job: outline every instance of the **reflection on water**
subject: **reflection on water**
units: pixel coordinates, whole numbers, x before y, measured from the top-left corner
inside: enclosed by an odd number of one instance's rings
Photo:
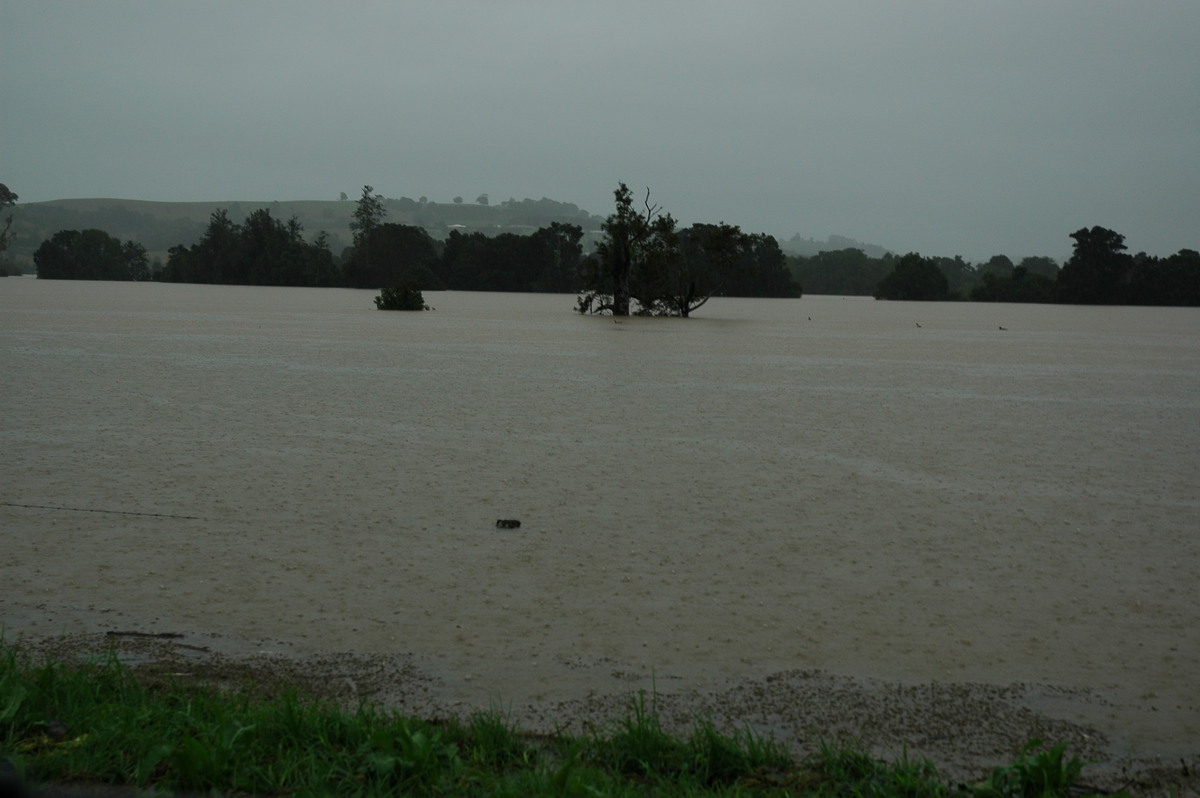
[[[534,671],[552,687],[552,663],[567,656],[608,657],[686,679],[800,667],[897,677],[1119,685],[1197,701],[1200,441],[1200,311],[1189,309],[882,303],[867,299],[714,300],[691,320],[585,318],[572,313],[572,297],[430,293],[431,314],[381,313],[367,291],[47,282],[25,278],[0,283],[5,384],[3,521],[9,548],[0,580],[39,600],[319,648],[437,652],[505,695]],[[203,521],[16,508],[12,504],[193,516]],[[521,518],[521,530],[496,531],[496,518]]]

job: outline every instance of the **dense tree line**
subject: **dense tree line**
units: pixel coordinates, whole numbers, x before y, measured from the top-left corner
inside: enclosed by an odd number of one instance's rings
[[[384,198],[365,185],[350,225],[355,244],[343,254],[344,279],[349,286],[367,288],[413,284],[429,289],[531,292],[571,292],[578,287],[583,231],[578,225],[555,222],[528,235],[509,233],[487,236],[480,232],[465,233],[452,229],[445,243],[437,242],[421,227],[384,222],[387,212]]]
[[[349,224],[354,243],[335,258],[323,233],[309,242],[298,219],[278,220],[265,208],[252,212],[243,223],[234,222],[225,208],[214,212],[196,244],[171,247],[165,267],[153,272],[146,266],[144,248],[137,273],[110,268],[107,253],[113,246],[98,247],[92,240],[96,231],[61,231],[45,244],[48,254],[38,262],[39,276],[90,279],[155,279],[172,282],[305,286],[340,286],[377,289],[408,285],[427,290],[445,289],[526,292],[574,292],[594,287],[590,281],[613,250],[608,238],[593,256],[583,258],[583,228],[555,221],[528,234],[450,231],[445,242],[436,241],[422,227],[387,222],[387,201],[366,185]],[[786,259],[772,237],[746,234],[728,225],[697,225],[679,231],[668,215],[654,226],[662,238],[637,243],[639,263],[633,284],[638,312],[685,316],[715,294],[797,296],[799,291],[786,267]],[[651,270],[643,256],[661,245]]]
[[[1082,228],[1070,236],[1075,240],[1074,251],[1058,276],[1058,294],[1061,301],[1078,304],[1200,305],[1200,254],[1194,250],[1184,249],[1165,259],[1149,256],[1143,253],[1132,256],[1125,253],[1124,236],[1101,227]]]
[[[158,278],[168,282],[176,282],[295,286],[332,286],[341,284],[341,276],[322,234],[311,243],[304,240],[302,225],[294,218],[287,222],[272,217],[266,208],[253,211],[242,225],[232,221],[225,210],[215,211],[200,241],[190,247],[176,246],[169,251],[169,260]]]
[[[392,223],[382,223],[359,235],[356,245],[344,252],[342,260],[343,281],[346,286],[357,288],[379,288],[409,282],[431,289],[445,287],[438,273],[438,245],[423,228]]]
[[[379,288],[411,283],[427,290],[580,292],[579,311],[687,316],[714,296],[799,297],[802,285],[811,294],[873,295],[881,299],[956,300],[1200,306],[1200,253],[1186,248],[1167,258],[1125,253],[1124,236],[1099,226],[1072,232],[1075,252],[1062,268],[1049,257],[1027,257],[1017,265],[1001,254],[978,266],[957,257],[924,257],[917,253],[872,257],[853,247],[809,256],[785,257],[774,237],[747,233],[727,224],[698,224],[682,229],[647,196],[639,208],[627,186],[618,185],[615,211],[603,221],[594,253],[583,257],[584,228],[558,221],[525,234],[506,232],[494,235],[451,228],[445,241],[436,240],[422,227],[385,221],[391,204],[366,185],[348,226],[355,242],[335,257],[324,232],[309,240],[297,216],[281,222],[266,207],[252,212],[239,224],[224,209],[214,212],[196,244],[172,246],[165,268],[149,264],[142,243],[120,241],[100,228],[60,231],[42,242],[33,258],[40,277],[63,279],[161,280],[179,282]],[[535,218],[551,200],[499,203]],[[10,215],[0,224],[0,260],[12,236]],[[0,183],[0,211],[15,204],[17,196]]]
[[[128,281],[149,280],[151,276],[145,249],[141,244],[133,241],[122,242],[104,231],[96,229],[81,230],[63,230],[43,242],[33,255],[39,277],[47,279],[102,280]]]
[[[1186,248],[1167,258],[1125,253],[1124,236],[1102,227],[1082,228],[1069,236],[1075,241],[1072,257],[1061,267],[1048,257],[1026,257],[1017,265],[1001,254],[976,267],[960,258],[926,257],[912,253],[871,258],[858,249],[845,249],[792,260],[791,270],[811,294],[872,295],[880,299],[905,300],[959,300],[1080,304],[1169,305],[1200,306],[1200,253]]]
[[[422,227],[387,222],[387,201],[366,185],[349,224],[354,243],[336,259],[321,234],[312,242],[304,241],[302,225],[294,218],[285,223],[271,217],[269,209],[255,210],[242,225],[232,221],[223,209],[212,214],[208,227],[195,245],[174,247],[158,279],[180,282],[380,288],[411,284],[429,290],[446,289],[504,291],[573,291],[578,286],[582,227],[556,222],[529,235],[503,234],[489,237],[479,233],[464,234],[454,229],[445,243],[434,240]]]
[[[912,254],[901,256],[887,253],[873,258],[857,247],[823,252],[816,255],[790,259],[789,268],[808,293],[821,294],[873,296],[879,291],[881,282],[892,274],[903,259],[910,259],[901,271],[912,269]],[[1026,257],[1016,268],[1005,255],[997,255],[984,264],[976,266],[959,257],[931,257],[922,259],[939,270],[947,281],[945,299],[965,299],[991,275],[993,279],[1011,276],[1018,267],[1029,273],[1047,277],[1053,282],[1059,269],[1058,263],[1048,257]]]
[[[443,276],[447,284],[463,290],[562,293],[574,292],[579,286],[583,231],[581,227],[556,222],[529,235],[505,233],[490,237],[478,232],[466,234],[451,230],[441,257]]]

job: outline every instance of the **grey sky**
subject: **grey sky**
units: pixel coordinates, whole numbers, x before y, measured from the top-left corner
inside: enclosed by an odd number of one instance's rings
[[[1129,249],[1163,255],[1200,244],[1200,1],[1112,2],[1105,0],[889,0],[809,2],[573,2],[569,0],[392,2],[93,0],[0,0],[0,177],[24,202],[70,197],[259,201],[356,196],[366,182],[388,197],[550,197],[607,215],[617,181],[645,190],[683,223],[725,221],[782,237],[845,235],[891,248],[981,261],[993,254],[1068,256],[1073,230],[1098,224],[1124,233]]]

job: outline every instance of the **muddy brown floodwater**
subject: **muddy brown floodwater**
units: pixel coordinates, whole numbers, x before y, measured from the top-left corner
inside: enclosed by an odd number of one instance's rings
[[[20,278],[0,282],[0,373],[4,374],[1,613],[6,639],[86,651],[118,639],[130,654],[214,673],[240,662],[432,715],[500,705],[534,728],[578,725],[621,714],[636,690],[652,690],[671,722],[688,723],[696,711],[771,732],[802,753],[828,734],[858,734],[879,753],[923,752],[965,779],[1009,757],[1031,736],[1070,740],[1080,755],[1101,762],[1084,773],[1108,784],[1139,777],[1186,782],[1200,752],[1200,544],[1200,313],[1195,309],[884,303],[858,298],[711,301],[693,320],[583,318],[571,312],[571,296],[429,294],[434,313],[379,313],[366,291],[54,282]],[[182,633],[174,640],[106,636],[106,632]],[[496,519],[521,519],[520,529],[496,529]]]

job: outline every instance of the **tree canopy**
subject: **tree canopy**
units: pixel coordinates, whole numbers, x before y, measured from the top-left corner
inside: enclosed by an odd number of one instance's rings
[[[1075,241],[1073,254],[1058,275],[1058,297],[1060,302],[1078,304],[1179,305],[1200,306],[1200,256],[1194,250],[1184,249],[1164,260],[1144,253],[1129,255],[1125,250],[1124,236],[1106,228],[1097,227],[1079,229],[1069,236]]]
[[[1120,304],[1128,294],[1129,279],[1134,259],[1125,252],[1124,236],[1113,231],[1098,226],[1090,229],[1084,228],[1069,235],[1075,240],[1074,251],[1060,273],[1058,282],[1060,297],[1064,302],[1072,304]]]
[[[1045,275],[1032,272],[1025,266],[1017,266],[1007,275],[991,271],[983,272],[981,284],[972,289],[969,297],[975,301],[1035,303],[1048,303],[1057,301],[1057,291],[1055,281]]]
[[[131,281],[151,279],[145,248],[133,241],[122,242],[101,230],[89,229],[84,231],[68,230],[60,231],[42,244],[34,254],[38,277],[45,279],[101,280]]]
[[[435,242],[423,228],[393,223],[382,223],[369,228],[362,233],[356,246],[344,257],[343,270],[345,284],[350,287],[363,288],[376,288],[410,282],[428,289],[439,289],[444,287],[436,272],[439,256]]]
[[[917,253],[909,253],[895,262],[892,272],[881,280],[876,289],[874,296],[878,299],[917,301],[944,300],[949,298],[949,282],[942,270],[934,260],[923,257]]]
[[[359,249],[368,235],[383,222],[387,215],[384,197],[379,194],[373,194],[374,188],[369,185],[364,185],[360,199],[357,202],[349,227],[353,237],[354,246]]]
[[[441,256],[441,276],[446,285],[461,290],[555,292],[572,292],[577,288],[582,250],[581,243],[583,232],[579,226],[555,222],[529,235],[505,233],[489,237],[480,232],[466,233],[451,231]]]
[[[860,248],[846,248],[837,250],[823,251],[814,256],[797,258],[792,270],[796,278],[805,288],[808,293],[856,296],[872,296],[880,281],[892,270],[893,257],[870,257]]]
[[[285,223],[272,217],[266,208],[253,211],[242,225],[230,220],[226,210],[218,210],[212,214],[208,227],[198,243],[186,248],[182,246],[173,247],[160,279],[171,282],[304,286],[329,286],[340,284],[340,276],[322,234],[312,243],[304,241],[302,225],[294,218]]]

